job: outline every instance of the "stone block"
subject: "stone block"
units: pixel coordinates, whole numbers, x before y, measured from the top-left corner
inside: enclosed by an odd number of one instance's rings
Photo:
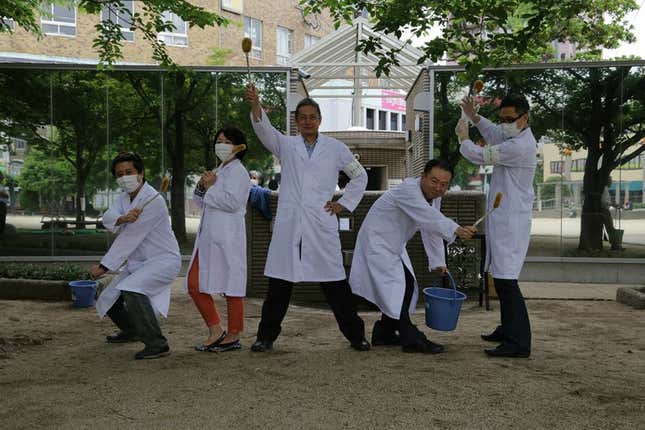
[[[616,301],[627,305],[632,307],[636,309],[645,309],[645,287],[622,287],[618,289],[616,295]]]

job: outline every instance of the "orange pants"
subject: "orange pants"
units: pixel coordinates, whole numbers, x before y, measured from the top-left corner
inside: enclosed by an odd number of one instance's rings
[[[199,292],[199,263],[198,252],[196,252],[192,265],[189,270],[187,283],[188,285],[188,291],[208,327],[216,325],[220,323],[221,319],[214,302],[213,298],[210,294]],[[244,297],[234,297],[226,296],[228,322],[227,333],[232,334],[236,334],[243,331],[244,306]]]

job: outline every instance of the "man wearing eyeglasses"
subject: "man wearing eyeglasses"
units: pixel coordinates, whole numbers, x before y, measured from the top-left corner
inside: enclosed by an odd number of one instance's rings
[[[256,342],[251,346],[254,352],[263,352],[271,349],[281,330],[281,325],[289,305],[293,284],[301,282],[319,282],[343,334],[350,342],[351,347],[359,351],[366,351],[371,348],[364,335],[364,323],[357,313],[353,295],[347,282],[342,260],[337,214],[344,209],[353,211],[360,201],[367,185],[367,173],[344,143],[319,133],[321,114],[319,106],[314,100],[307,98],[300,101],[295,112],[295,118],[300,132],[299,136],[286,136],[273,127],[260,105],[258,90],[252,85],[248,85],[246,95],[251,107],[251,121],[255,132],[262,144],[281,161],[281,179],[277,212],[264,273],[269,279],[267,296],[264,302]],[[339,171],[343,171],[350,179],[341,198],[337,201],[332,201],[338,179]]]
[[[500,124],[496,124],[477,114],[475,103],[471,97],[465,97],[460,104],[464,113],[476,127],[487,143],[485,147],[477,146],[469,137],[468,122],[462,118],[457,124],[456,133],[460,142],[460,153],[474,164],[494,166],[488,196],[488,209],[490,210],[498,192],[504,193],[501,204],[486,220],[487,250],[485,266],[493,276],[495,289],[500,301],[501,324],[490,334],[482,335],[483,340],[500,343],[498,347],[484,350],[487,355],[495,357],[529,357],[531,348],[531,332],[527,308],[518,284],[518,280],[527,251],[530,237],[532,202],[534,197],[533,180],[537,162],[537,144],[529,125],[529,104],[525,97],[519,94],[509,94],[501,101],[499,115]]]

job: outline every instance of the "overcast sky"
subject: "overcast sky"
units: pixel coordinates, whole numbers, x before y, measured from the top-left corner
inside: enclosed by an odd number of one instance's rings
[[[607,59],[625,55],[636,55],[641,57],[641,59],[645,59],[645,0],[640,0],[640,9],[630,15],[628,19],[634,27],[633,31],[637,39],[636,43],[630,44],[623,43],[619,48],[611,50],[603,50],[603,58]]]

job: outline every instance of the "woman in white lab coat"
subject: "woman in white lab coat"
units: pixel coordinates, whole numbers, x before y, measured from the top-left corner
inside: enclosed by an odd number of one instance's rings
[[[501,123],[497,125],[476,113],[474,102],[469,96],[462,101],[463,111],[475,125],[487,143],[487,147],[479,147],[469,138],[467,122],[462,119],[455,130],[461,143],[460,153],[474,164],[494,166],[488,196],[488,208],[490,209],[498,192],[504,193],[501,204],[486,220],[486,237],[487,251],[485,267],[492,273],[497,294],[500,300],[501,324],[491,334],[483,335],[484,340],[501,343],[497,348],[485,350],[488,355],[506,357],[529,357],[531,348],[531,334],[529,318],[524,299],[518,285],[518,280],[529,245],[533,196],[533,179],[537,162],[537,143],[528,124],[529,116],[529,103],[523,95],[509,93],[501,102],[499,115]]]
[[[203,210],[186,281],[186,287],[202,316],[209,331],[209,336],[204,343],[195,347],[198,351],[221,352],[241,349],[239,337],[243,329],[244,305],[247,277],[245,213],[251,185],[249,175],[241,162],[246,152],[246,140],[244,135],[238,128],[228,127],[217,131],[214,145],[215,153],[221,163],[215,172],[207,171],[203,174],[194,191],[193,200]],[[212,298],[213,293],[226,296],[228,323],[227,331],[222,328],[220,316]]]
[[[103,216],[103,223],[108,230],[118,234],[112,245],[99,264],[90,268],[90,274],[94,277],[99,277],[109,270],[121,270],[99,297],[96,307],[100,316],[108,315],[121,331],[107,337],[109,343],[118,343],[142,340],[146,348],[135,355],[137,359],[162,357],[169,354],[168,344],[159,327],[156,314],[167,316],[169,306],[171,286],[180,269],[181,261],[178,243],[171,229],[165,200],[145,181],[143,162],[138,153],[126,152],[118,155],[112,162],[112,172],[123,191]]]
[[[251,104],[251,121],[256,134],[264,146],[280,160],[281,178],[277,212],[264,273],[269,279],[269,286],[258,331],[257,340],[251,350],[258,352],[265,351],[271,348],[281,329],[281,323],[287,310],[293,285],[299,282],[319,282],[337,320],[339,327],[354,349],[364,351],[369,349],[369,344],[364,338],[363,322],[357,314],[343,265],[337,215],[343,209],[353,211],[360,201],[367,184],[367,173],[344,143],[317,132],[322,121],[319,105],[313,99],[303,99],[296,109],[295,115],[300,134],[296,136],[286,136],[274,128],[260,106],[258,91],[250,84],[247,88],[247,98]],[[341,198],[337,202],[332,201],[341,169],[350,179]]]
[[[401,344],[403,351],[410,352],[437,353],[443,351],[443,347],[428,340],[412,323],[409,315],[415,311],[418,297],[418,286],[406,248],[407,243],[418,230],[422,232],[431,270],[446,272],[443,241],[453,242],[455,235],[465,239],[470,238],[475,231],[472,227],[461,227],[439,211],[441,197],[448,189],[452,175],[452,167],[444,160],[430,160],[425,166],[423,175],[419,178],[407,178],[399,185],[383,194],[372,206],[362,224],[355,245],[349,282],[354,293],[365,298],[379,307],[383,314],[381,319],[376,322],[372,336],[372,345]],[[396,330],[401,337],[395,335]]]

